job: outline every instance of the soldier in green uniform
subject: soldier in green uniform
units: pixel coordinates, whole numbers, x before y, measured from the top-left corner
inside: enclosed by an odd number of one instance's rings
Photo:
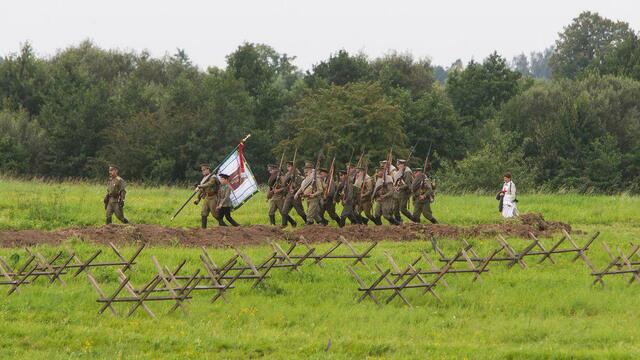
[[[374,187],[374,180],[366,173],[366,169],[362,167],[357,167],[357,175],[354,181],[354,185],[356,192],[356,214],[359,218],[360,222],[366,225],[369,220],[377,224],[378,220],[371,214],[372,206],[372,201],[371,197]],[[360,215],[364,212],[365,216]]]
[[[202,180],[196,187],[196,189],[199,193],[197,198],[193,203],[197,205],[202,201],[201,220],[201,226],[203,229],[207,228],[207,223],[208,215],[211,213],[214,218],[218,219],[217,213],[218,201],[218,193],[220,186],[220,182],[215,174],[211,174],[210,164],[201,164],[201,172],[203,176]]]
[[[394,212],[394,217],[398,222],[402,222],[401,213],[410,220],[413,220],[413,215],[408,209],[408,205],[411,194],[412,194],[411,187],[413,183],[413,172],[406,166],[406,161],[402,159],[397,159],[397,171],[394,176],[394,184],[396,192],[396,198],[398,202],[398,208]]]
[[[268,182],[269,190],[267,194],[267,198],[269,202],[269,211],[268,213],[270,224],[274,226],[276,225],[276,210],[281,214],[282,222],[286,224],[288,216],[283,214],[284,197],[286,192],[285,180],[281,171],[277,165],[271,164],[267,166],[270,174]]]
[[[373,193],[373,199],[376,201],[375,216],[377,220],[376,225],[381,225],[381,217],[384,217],[390,224],[397,225],[399,224],[393,216],[394,204],[394,194],[393,179],[391,175],[386,174],[386,168],[378,168],[376,171],[376,181]]]
[[[416,174],[412,186],[414,206],[414,210],[412,215],[413,219],[416,223],[420,223],[422,215],[432,223],[437,224],[437,220],[433,217],[430,205],[433,200],[434,191],[430,179],[423,173],[422,169],[416,169]]]
[[[340,170],[340,181],[336,191],[336,203],[342,201],[343,209],[340,216],[340,227],[344,226],[347,218],[353,224],[359,224],[361,223],[356,214],[355,209],[357,198],[357,193],[352,180],[353,178],[348,170]]]
[[[337,189],[336,183],[330,179],[329,172],[324,168],[320,170],[320,179],[322,180],[325,190],[321,199],[322,208],[321,212],[321,216],[323,223],[328,224],[328,221],[324,217],[325,212],[329,214],[330,218],[334,220],[341,227],[345,225],[342,222],[340,217],[336,214],[336,202],[335,200]]]
[[[307,219],[306,224],[310,225],[314,223],[325,225],[321,216],[321,198],[324,191],[324,184],[316,173],[316,171],[311,163],[307,163],[305,166],[305,172],[306,176],[301,185],[299,190],[295,193],[295,198],[304,198],[307,203]]]
[[[220,174],[220,186],[218,192],[218,206],[216,207],[217,219],[219,223],[219,226],[227,226],[223,219],[226,218],[233,227],[241,226],[233,219],[231,215],[231,211],[232,203],[230,197],[232,190],[229,184],[229,176],[225,174]]]
[[[125,185],[125,181],[118,175],[119,171],[118,167],[114,165],[109,165],[109,174],[110,178],[108,184],[107,193],[104,199],[104,203],[106,212],[106,224],[112,224],[112,216],[115,214],[119,221],[125,224],[130,223],[125,217],[123,211],[126,193]]]
[[[294,228],[297,224],[293,218],[289,215],[292,208],[296,210],[297,214],[302,218],[305,223],[307,222],[307,218],[301,200],[295,198],[295,194],[299,189],[303,180],[303,178],[295,167],[293,161],[287,161],[287,173],[284,180],[287,191],[285,195],[282,213],[282,226],[286,227],[289,222]]]

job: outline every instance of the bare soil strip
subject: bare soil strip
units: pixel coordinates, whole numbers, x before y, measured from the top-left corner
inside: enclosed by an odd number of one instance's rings
[[[563,229],[571,233],[571,226],[563,223],[545,221],[541,214],[531,213],[522,216],[516,221],[499,224],[483,224],[472,226],[456,226],[441,224],[413,224],[407,223],[401,226],[369,226],[357,225],[340,228],[315,225],[283,230],[278,227],[259,225],[234,228],[230,227],[215,227],[208,229],[191,229],[169,228],[156,225],[112,225],[96,227],[86,227],[72,228],[54,231],[30,230],[8,230],[0,231],[0,247],[21,247],[42,244],[57,245],[69,238],[76,237],[84,241],[102,244],[113,242],[119,244],[130,244],[142,242],[157,246],[203,246],[254,245],[265,244],[272,240],[294,239],[303,235],[309,242],[325,242],[334,241],[341,235],[351,241],[369,241],[374,240],[407,241],[428,239],[432,237],[452,239],[467,238],[492,238],[499,234],[511,237],[527,238],[530,231],[538,237],[549,237]]]

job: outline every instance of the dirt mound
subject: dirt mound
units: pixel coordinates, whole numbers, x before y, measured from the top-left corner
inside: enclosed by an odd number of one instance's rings
[[[541,213],[527,213],[519,216],[519,217],[522,224],[531,226],[538,230],[542,232],[549,231],[553,232],[557,231],[566,230],[567,232],[571,232],[571,226],[565,223],[559,222],[550,221],[546,221]]]
[[[571,233],[571,227],[567,224],[545,221],[541,214],[526,214],[521,217],[521,223],[510,222],[501,224],[484,224],[466,227],[438,224],[405,224],[401,226],[372,226],[356,225],[339,228],[316,225],[306,226],[292,230],[283,230],[278,227],[262,225],[243,227],[217,227],[209,229],[191,229],[169,228],[156,225],[110,225],[106,226],[73,228],[56,231],[22,230],[17,231],[13,230],[0,231],[0,246],[5,247],[30,246],[41,244],[58,244],[67,239],[75,237],[85,241],[105,244],[112,242],[119,244],[129,244],[139,242],[145,242],[153,245],[166,246],[176,245],[187,246],[219,246],[264,244],[271,240],[294,239],[303,236],[309,241],[314,242],[334,241],[340,236],[356,241],[382,240],[403,241],[437,238],[485,237],[490,238],[500,234],[512,237],[528,237],[529,232],[544,237],[564,229]]]

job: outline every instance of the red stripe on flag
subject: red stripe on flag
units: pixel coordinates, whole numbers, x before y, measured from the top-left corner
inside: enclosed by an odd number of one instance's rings
[[[243,143],[240,143],[238,146],[239,159],[240,169],[240,174],[243,174],[245,169],[244,168],[244,164],[243,147]]]

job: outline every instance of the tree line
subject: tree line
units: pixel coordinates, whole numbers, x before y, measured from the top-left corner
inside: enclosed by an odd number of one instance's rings
[[[107,164],[118,163],[125,178],[153,183],[179,183],[197,178],[200,162],[220,162],[246,133],[253,134],[245,154],[260,181],[266,179],[266,164],[277,162],[283,152],[289,160],[297,148],[297,159],[315,159],[321,150],[327,163],[335,156],[338,164],[355,161],[364,153],[363,160],[372,164],[385,157],[391,147],[395,156],[406,157],[414,149],[410,166],[419,166],[431,147],[431,165],[444,191],[470,191],[495,189],[501,174],[509,169],[522,189],[572,190],[586,192],[640,192],[640,39],[627,23],[613,21],[585,11],[564,28],[553,47],[526,57],[523,53],[509,62],[496,52],[481,61],[457,62],[446,68],[405,53],[392,52],[378,59],[339,50],[305,72],[293,65],[293,57],[264,44],[243,43],[226,58],[226,67],[197,68],[183,50],[158,58],[145,52],[105,50],[88,41],[41,58],[27,42],[19,52],[0,58],[0,172],[21,176],[103,178]]]

